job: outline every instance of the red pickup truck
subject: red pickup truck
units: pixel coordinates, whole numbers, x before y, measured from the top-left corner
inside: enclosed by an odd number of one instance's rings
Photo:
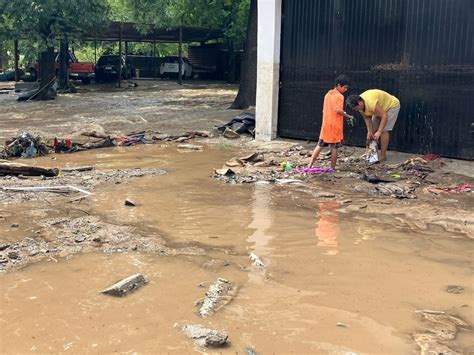
[[[71,80],[81,80],[85,84],[89,84],[95,76],[95,67],[94,63],[84,62],[79,62],[73,52],[68,52],[68,66],[69,76]],[[55,66],[56,76],[59,72],[59,53],[57,53],[55,59]],[[37,63],[34,67],[37,73],[39,73],[39,66]]]

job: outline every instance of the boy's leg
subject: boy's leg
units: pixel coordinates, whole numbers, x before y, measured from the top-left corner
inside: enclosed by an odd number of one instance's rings
[[[331,167],[333,170],[335,169],[338,155],[338,151],[336,147],[332,147],[331,150]]]
[[[323,147],[318,144],[315,148],[310,159],[310,161],[308,165],[308,168],[311,168],[315,160],[316,160],[320,153],[323,148]]]

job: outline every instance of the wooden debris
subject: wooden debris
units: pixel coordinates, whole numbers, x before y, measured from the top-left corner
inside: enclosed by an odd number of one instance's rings
[[[40,176],[53,177],[59,175],[59,169],[55,168],[48,168],[29,166],[21,164],[17,164],[1,163],[0,166],[0,175],[13,175],[36,176]]]
[[[2,190],[6,191],[19,192],[41,192],[62,193],[67,193],[78,192],[83,193],[87,195],[91,195],[92,193],[77,187],[70,185],[60,185],[58,186],[42,186],[20,187],[2,187]]]
[[[121,297],[125,297],[130,293],[145,285],[146,281],[142,274],[135,274],[117,282],[111,286],[100,292],[102,293],[114,296]]]
[[[96,167],[94,166],[83,166],[79,167],[71,167],[61,168],[60,170],[63,172],[76,172],[91,171],[96,169]]]

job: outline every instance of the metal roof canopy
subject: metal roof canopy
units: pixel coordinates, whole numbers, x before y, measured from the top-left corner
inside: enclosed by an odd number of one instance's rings
[[[134,23],[126,22],[111,22],[105,29],[92,33],[86,33],[85,38],[86,40],[95,41],[118,41],[120,40],[128,42],[143,42],[180,43],[180,27],[170,29],[160,28],[152,28],[145,34],[140,33],[136,28]],[[209,29],[194,27],[182,27],[182,43],[199,42],[205,42],[209,40],[221,38],[222,34],[222,31],[217,29]]]

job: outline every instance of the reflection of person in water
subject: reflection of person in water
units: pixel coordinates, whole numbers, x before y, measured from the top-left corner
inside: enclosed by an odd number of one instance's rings
[[[317,247],[337,248],[338,244],[337,240],[338,228],[338,216],[336,211],[335,213],[335,209],[339,207],[338,203],[334,201],[323,201],[319,203],[319,211],[318,215],[319,219],[317,223],[316,230],[316,236],[318,239]]]

